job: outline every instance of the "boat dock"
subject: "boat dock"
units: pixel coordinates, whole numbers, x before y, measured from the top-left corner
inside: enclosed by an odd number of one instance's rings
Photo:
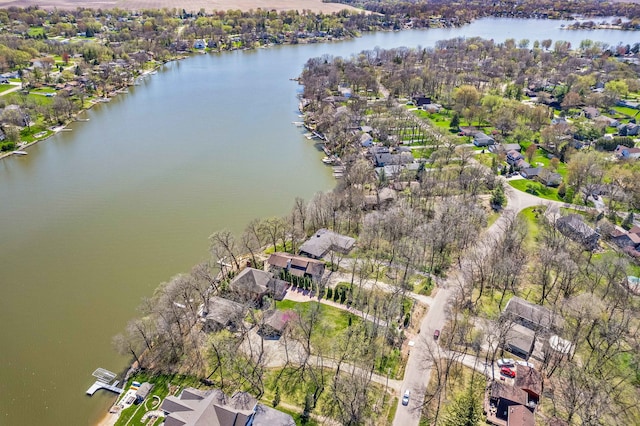
[[[115,393],[120,394],[125,390],[116,386],[120,381],[115,381],[112,385],[102,382],[98,379],[86,392],[87,395],[92,396],[97,390],[104,389]]]
[[[98,368],[91,374],[98,379],[94,384],[90,386],[86,393],[87,395],[92,396],[97,390],[104,389],[115,393],[120,394],[125,390],[117,387],[118,381],[111,383],[115,378],[116,374],[108,370],[102,368]]]

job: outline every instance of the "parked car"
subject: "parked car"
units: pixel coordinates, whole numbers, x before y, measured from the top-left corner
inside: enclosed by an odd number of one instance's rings
[[[515,371],[514,371],[507,367],[501,367],[500,372],[501,374],[506,376],[509,377],[514,378],[516,375]]]
[[[513,367],[515,366],[515,362],[513,359],[509,358],[500,358],[502,359],[498,359],[496,363],[497,363],[498,367]]]
[[[520,360],[519,360],[515,362],[517,363],[516,364],[524,366],[531,368],[535,368],[533,364],[529,362]]]
[[[409,402],[410,394],[410,390],[407,389],[403,395],[402,400],[402,405],[407,406]]]
[[[437,340],[439,338],[440,332],[437,328],[434,332],[434,340]]]

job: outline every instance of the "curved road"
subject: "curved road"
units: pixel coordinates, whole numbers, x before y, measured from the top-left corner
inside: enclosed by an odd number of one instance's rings
[[[401,399],[404,392],[409,388],[411,395],[408,406],[399,405],[392,425],[399,426],[410,426],[419,424],[426,388],[430,380],[431,366],[425,359],[424,354],[428,352],[428,344],[433,350],[437,344],[433,338],[433,331],[442,329],[446,321],[446,308],[449,303],[455,288],[463,280],[460,267],[456,266],[451,269],[446,280],[439,289],[427,313],[422,320],[420,328],[422,336],[416,340],[408,359],[404,377],[398,397]],[[507,216],[517,213],[526,208],[541,205],[556,205],[562,207],[579,207],[561,202],[543,199],[515,189],[505,184],[505,191],[508,201],[507,206],[500,218],[490,227],[486,230],[479,241],[471,250],[482,250],[485,243],[490,241],[504,229]],[[462,266],[466,263],[466,259],[462,259]]]

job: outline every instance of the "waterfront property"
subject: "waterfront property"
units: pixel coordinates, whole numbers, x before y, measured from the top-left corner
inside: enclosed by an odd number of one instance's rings
[[[164,426],[195,426],[204,425],[229,426],[294,426],[295,422],[291,416],[262,404],[258,404],[256,399],[245,392],[237,392],[230,398],[218,389],[204,391],[193,388],[185,388],[179,396],[166,396],[160,408],[165,414]]]
[[[326,229],[320,229],[300,246],[300,254],[308,256],[315,259],[319,259],[327,255],[329,251],[333,250],[345,254],[349,253],[355,244],[355,239],[351,237],[345,236]]]

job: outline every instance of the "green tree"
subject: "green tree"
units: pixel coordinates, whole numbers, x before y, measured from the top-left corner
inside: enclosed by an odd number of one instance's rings
[[[442,426],[477,426],[480,422],[482,418],[482,409],[475,374],[465,392],[456,397],[452,403],[448,408],[443,420]]]
[[[450,129],[455,131],[459,130],[460,121],[459,114],[455,112],[450,123]]]
[[[494,208],[498,208],[502,207],[506,203],[506,199],[503,187],[500,183],[492,192],[492,196],[490,201],[492,206],[494,206]]]

